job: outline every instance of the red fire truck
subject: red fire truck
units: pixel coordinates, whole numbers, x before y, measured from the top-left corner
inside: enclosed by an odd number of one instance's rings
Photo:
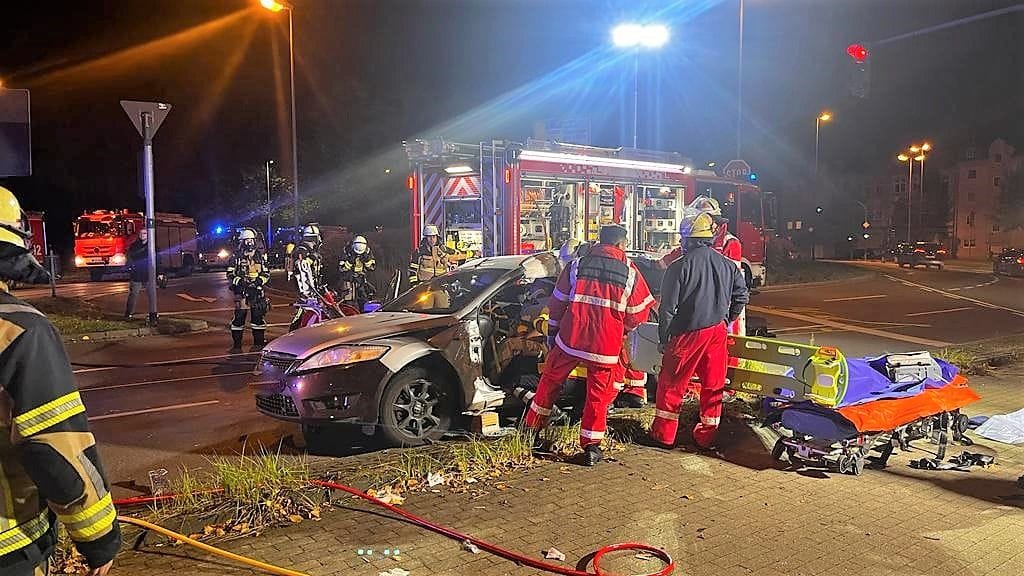
[[[628,229],[633,249],[664,254],[679,243],[678,231],[682,210],[697,194],[711,195],[720,201],[732,231],[743,243],[743,267],[753,286],[765,284],[764,248],[767,235],[762,194],[758,185],[719,177],[714,172],[692,170],[690,161],[677,153],[574,145],[530,139],[525,144],[503,141],[462,144],[436,139],[405,143],[412,170],[407,182],[411,198],[411,242],[415,248],[425,224],[438,225],[448,245],[482,256],[529,253],[556,249],[568,238],[595,241],[601,224],[620,223]]]
[[[93,281],[100,281],[105,274],[124,271],[127,261],[128,247],[136,240],[138,233],[144,226],[144,214],[123,209],[119,211],[99,210],[84,213],[74,224],[75,250],[75,265],[79,268],[88,268]],[[197,229],[193,218],[174,213],[155,213],[155,245],[157,253],[157,269],[164,271],[176,271],[183,274],[190,274],[197,262]]]

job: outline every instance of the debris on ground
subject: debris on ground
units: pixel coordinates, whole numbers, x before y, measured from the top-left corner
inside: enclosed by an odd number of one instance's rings
[[[392,568],[386,571],[379,572],[377,576],[409,576],[410,572],[406,570],[395,567],[397,568]]]
[[[648,552],[639,552],[634,555],[634,558],[643,561],[648,561],[659,560],[656,556]]]
[[[369,489],[366,494],[387,504],[397,506],[404,503],[405,498],[393,490],[389,485],[381,489]]]
[[[566,557],[565,554],[558,550],[557,548],[551,547],[546,551],[544,555],[545,559],[561,561],[565,561]]]
[[[479,554],[480,550],[474,543],[467,539],[462,542],[463,550],[467,551],[473,554]]]
[[[436,472],[428,475],[427,482],[429,487],[432,488],[436,486],[445,484],[445,476],[441,473]]]

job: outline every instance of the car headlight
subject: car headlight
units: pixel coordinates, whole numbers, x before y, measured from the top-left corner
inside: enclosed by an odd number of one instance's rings
[[[218,258],[223,259],[227,259],[230,255],[230,253],[225,249],[221,249],[217,254]]]
[[[85,266],[86,262],[86,260],[83,256],[79,255],[76,255],[74,259],[75,263],[76,266],[80,267]]]
[[[299,372],[313,370],[331,366],[340,366],[378,359],[390,349],[386,346],[368,345],[358,345],[352,346],[344,345],[327,349],[317,353],[299,364],[293,371]]]
[[[121,253],[115,253],[111,258],[110,263],[113,265],[122,265],[126,264],[127,260],[125,255]]]

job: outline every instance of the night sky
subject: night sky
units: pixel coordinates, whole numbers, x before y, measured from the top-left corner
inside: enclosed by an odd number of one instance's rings
[[[430,134],[468,142],[494,138],[525,139],[538,119],[570,116],[590,118],[596,145],[617,146],[631,142],[632,57],[609,46],[609,30],[615,23],[630,19],[663,21],[672,27],[672,41],[660,51],[641,54],[640,147],[678,151],[700,163],[729,160],[736,152],[737,1],[489,0],[295,0],[301,192],[315,195],[321,206],[319,221],[360,227],[401,225],[406,221],[402,140]],[[139,138],[117,102],[122,99],[165,101],[175,106],[156,138],[157,207],[187,213],[205,221],[233,221],[243,174],[257,174],[271,157],[288,170],[287,16],[267,12],[245,0],[45,1],[5,7],[0,36],[0,76],[7,87],[32,90],[34,176],[0,181],[18,194],[26,208],[47,210],[50,234],[69,236],[72,216],[84,209],[141,207],[137,176]],[[927,28],[1021,2],[980,0],[747,0],[744,73],[743,155],[782,201],[813,168],[814,116],[827,107],[837,118],[822,131],[821,162],[831,174],[869,174],[887,171],[897,150],[926,137],[936,145],[936,160],[969,143],[985,144],[996,135],[1024,148],[1024,11],[932,32]],[[844,48],[853,41],[869,44],[872,87],[868,99],[854,98],[847,89],[849,61]],[[924,29],[903,40],[885,40]]]

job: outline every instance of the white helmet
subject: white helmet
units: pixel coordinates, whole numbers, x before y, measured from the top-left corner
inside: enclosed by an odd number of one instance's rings
[[[427,224],[424,228],[424,234],[423,232],[424,237],[435,236],[439,236],[439,230],[437,226],[433,224]]]
[[[365,254],[368,249],[368,244],[366,239],[362,235],[358,235],[352,240],[351,245],[352,250],[355,254],[360,255]]]
[[[318,225],[310,223],[303,227],[302,232],[302,236],[303,240],[311,239],[316,246],[320,245],[322,241],[320,230]]]
[[[238,241],[251,240],[256,240],[256,235],[254,230],[248,228],[244,228],[239,232]]]
[[[560,247],[559,254],[559,258],[563,265],[567,265],[572,259],[576,257],[576,251],[580,245],[580,241],[574,238],[570,238]]]

